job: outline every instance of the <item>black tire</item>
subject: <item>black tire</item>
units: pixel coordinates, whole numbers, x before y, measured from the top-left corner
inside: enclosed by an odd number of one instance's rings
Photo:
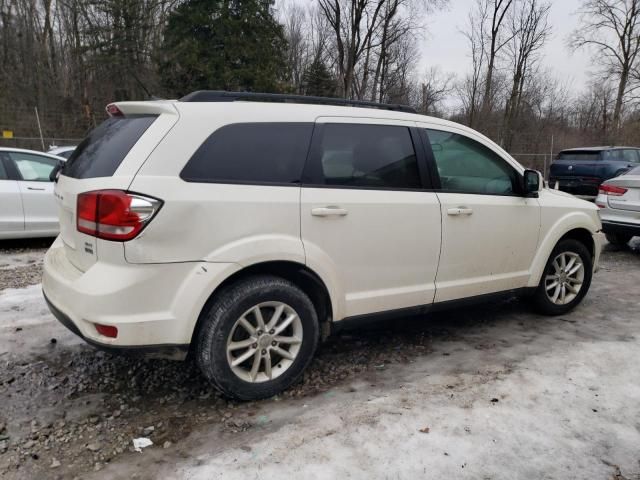
[[[593,267],[592,258],[586,246],[582,243],[576,240],[570,239],[566,239],[560,241],[553,250],[548,260],[538,286],[532,298],[532,302],[535,309],[540,313],[551,316],[562,315],[570,311],[578,305],[589,290],[592,278]],[[563,305],[559,305],[553,302],[548,296],[545,290],[545,280],[546,276],[555,272],[553,265],[554,260],[559,254],[567,252],[578,254],[584,266],[584,276],[580,290],[573,300]]]
[[[205,308],[196,340],[196,360],[205,377],[226,396],[240,400],[255,400],[271,397],[286,389],[298,380],[314,355],[319,339],[319,325],[317,315],[313,304],[307,295],[293,283],[280,277],[265,275],[256,275],[231,285],[217,294],[213,302]],[[294,309],[302,323],[302,342],[295,358],[285,371],[274,379],[257,382],[246,381],[234,373],[227,359],[227,341],[237,320],[249,309],[264,302],[282,302]]]
[[[605,235],[608,242],[615,246],[620,247],[624,246],[631,240],[632,236],[628,234],[612,233],[606,233]]]

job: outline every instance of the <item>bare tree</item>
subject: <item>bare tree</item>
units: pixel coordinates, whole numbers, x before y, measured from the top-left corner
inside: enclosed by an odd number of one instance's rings
[[[479,1],[476,5],[476,9],[471,11],[468,16],[468,22],[463,34],[467,39],[471,52],[471,72],[458,87],[458,92],[461,100],[465,108],[468,124],[473,128],[476,124],[477,113],[481,105],[481,94],[484,78],[483,79],[486,60],[486,50],[484,30],[484,26],[488,18],[488,12],[487,3],[483,1]]]
[[[356,67],[366,50],[372,47],[371,39],[379,24],[381,11],[386,0],[319,0],[319,7],[333,30],[336,50],[336,63],[341,90],[341,95],[347,98],[352,97]]]
[[[488,113],[491,109],[492,105],[495,68],[496,64],[497,55],[510,39],[510,37],[504,38],[502,30],[503,22],[507,13],[515,0],[478,0],[478,9],[484,9],[488,11],[491,20],[488,24],[488,32],[485,32],[488,38],[487,65],[486,76],[484,84],[484,91],[482,107],[483,113]]]
[[[305,69],[309,63],[309,47],[306,35],[309,28],[307,21],[307,11],[300,5],[296,3],[287,3],[284,8],[282,16],[285,34],[287,41],[287,64],[289,68],[289,80],[293,89],[296,93],[301,93],[303,88],[303,77]]]
[[[619,130],[625,98],[629,91],[631,78],[638,68],[638,55],[640,51],[640,0],[586,0],[581,8],[582,22],[580,26],[574,33],[572,41],[573,48],[591,47],[595,49],[594,62],[599,64],[606,76],[614,75],[617,79],[617,87],[612,117],[613,135]]]
[[[418,85],[419,89],[417,103],[417,108],[419,112],[427,115],[442,116],[441,106],[453,89],[454,74],[444,74],[436,67],[431,67],[419,81]]]
[[[550,33],[548,18],[550,3],[541,3],[537,0],[523,0],[513,11],[509,19],[509,35],[511,39],[506,48],[512,72],[512,81],[511,90],[505,108],[503,130],[503,148],[510,150],[513,138],[513,122],[519,115],[525,86],[539,58],[538,53],[545,43]]]

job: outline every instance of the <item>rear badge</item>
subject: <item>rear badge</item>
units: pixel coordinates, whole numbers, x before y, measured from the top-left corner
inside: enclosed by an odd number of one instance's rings
[[[568,168],[568,170],[573,170],[573,166],[571,165],[569,165]]]
[[[85,252],[93,255],[93,246],[91,243],[85,242],[84,247]]]

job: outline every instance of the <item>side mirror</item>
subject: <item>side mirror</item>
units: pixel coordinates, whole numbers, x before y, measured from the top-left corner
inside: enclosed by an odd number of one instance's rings
[[[536,170],[525,170],[523,178],[523,192],[526,197],[530,197],[537,198],[540,187],[540,179],[541,175]]]

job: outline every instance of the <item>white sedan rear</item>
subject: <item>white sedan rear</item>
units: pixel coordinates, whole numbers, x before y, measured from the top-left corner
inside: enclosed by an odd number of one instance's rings
[[[56,236],[59,231],[59,227],[57,206],[53,194],[53,183],[49,178],[51,172],[58,162],[65,160],[63,158],[36,151],[8,148],[0,148],[0,239],[41,237]]]
[[[615,245],[623,245],[627,243],[635,236],[640,236],[640,167],[636,167],[624,174],[604,182],[600,187],[596,203],[600,209],[600,215],[604,231],[609,242]]]

